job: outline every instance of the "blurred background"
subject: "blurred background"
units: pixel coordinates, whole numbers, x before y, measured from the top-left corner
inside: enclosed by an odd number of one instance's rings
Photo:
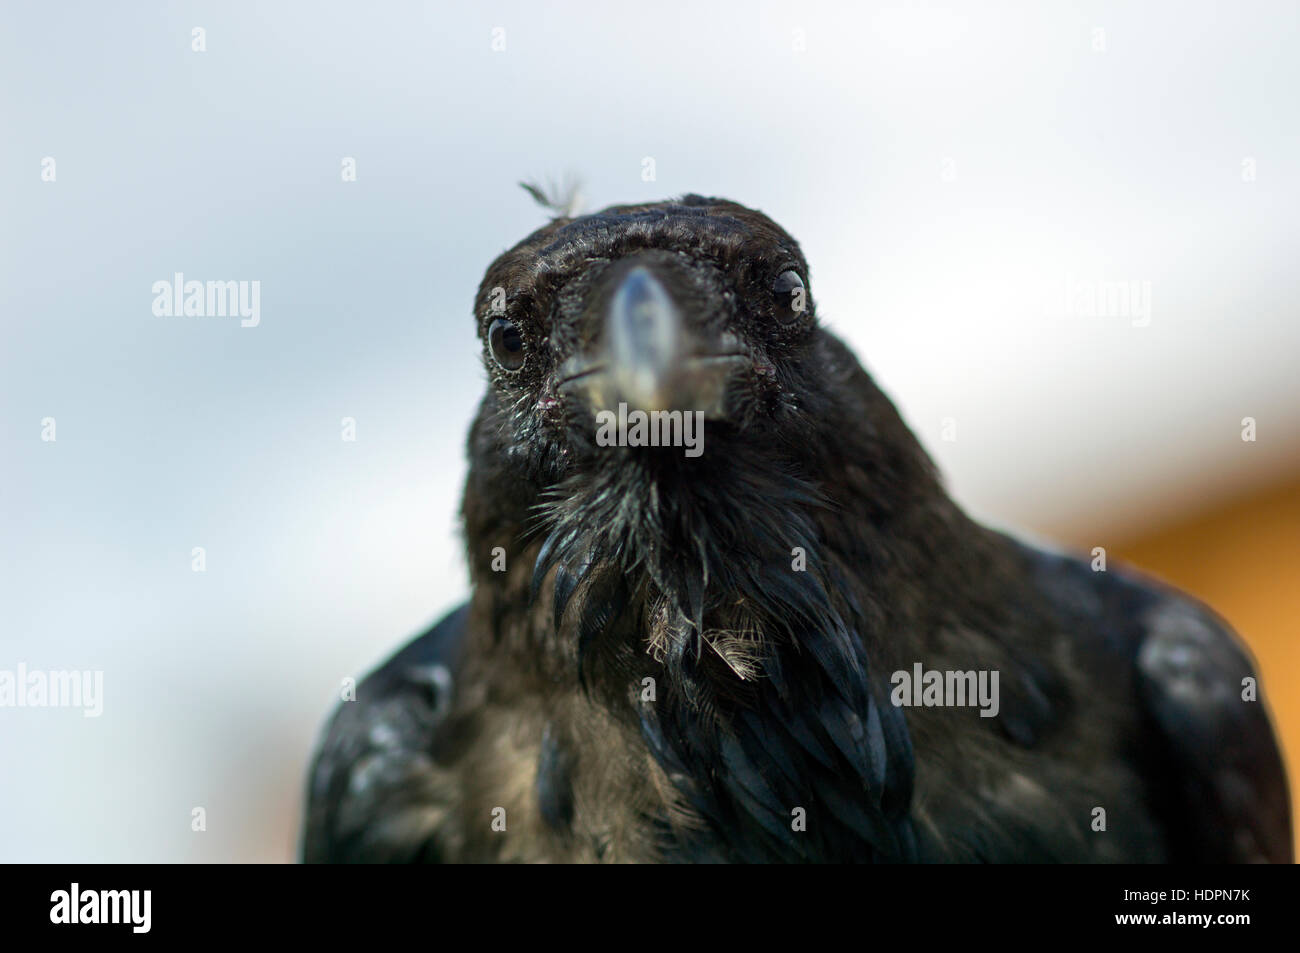
[[[821,316],[849,341],[936,458],[957,498],[981,519],[1040,539],[1133,561],[1202,597],[1238,627],[1256,655],[1296,778],[1300,751],[1300,273],[1296,270],[1300,156],[1295,3],[860,4],[687,2],[624,6],[594,3],[6,3],[0,13],[0,576],[0,669],[103,670],[103,711],[0,708],[0,860],[287,861],[294,857],[306,760],[344,677],[360,675],[467,594],[456,520],[467,427],[484,382],[469,306],[489,260],[545,220],[516,182],[580,174],[588,208],[699,191],[765,209],[803,243]],[[260,318],[155,316],[154,281],[186,279],[260,281]]]

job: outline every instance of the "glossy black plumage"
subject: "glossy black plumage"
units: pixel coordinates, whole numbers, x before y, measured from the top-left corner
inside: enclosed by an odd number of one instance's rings
[[[463,506],[473,599],[388,663],[334,717],[313,770],[303,851],[306,860],[923,861],[1289,860],[1291,847],[1286,782],[1263,702],[1243,700],[1241,682],[1253,673],[1230,631],[1205,608],[1155,583],[1031,549],[971,522],[947,497],[920,446],[848,350],[818,323],[811,299],[795,310],[783,297],[809,280],[798,244],[762,214],[727,201],[694,197],[555,221],[501,256],[486,273],[476,305],[490,385],[469,439],[470,469]],[[674,447],[599,447],[592,414],[619,397],[710,409],[701,456]],[[1001,679],[998,717],[982,718],[971,708],[902,708],[890,703],[890,674],[916,663],[935,670],[996,670]],[[487,328],[505,319],[521,335],[524,363],[494,361]],[[629,323],[618,290],[633,287],[650,314]]]

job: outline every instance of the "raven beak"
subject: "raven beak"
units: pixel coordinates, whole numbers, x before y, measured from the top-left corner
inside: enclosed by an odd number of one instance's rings
[[[713,417],[724,412],[727,385],[737,370],[752,363],[741,351],[738,341],[728,334],[704,350],[686,327],[683,315],[664,284],[648,266],[637,265],[623,275],[609,300],[603,327],[603,352],[594,362],[577,356],[561,368],[562,389],[582,391],[596,410],[615,410],[621,402],[630,410],[657,411],[670,410],[701,411]]]
[[[682,316],[660,281],[645,267],[639,266],[629,271],[617,288],[610,303],[605,332],[610,383],[619,397],[631,407],[650,411],[667,409],[671,402],[669,385],[679,361],[683,342]]]

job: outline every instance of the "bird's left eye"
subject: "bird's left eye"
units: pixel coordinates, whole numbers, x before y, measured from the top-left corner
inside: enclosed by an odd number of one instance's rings
[[[805,286],[799,274],[791,269],[783,272],[775,279],[772,289],[777,305],[776,314],[779,321],[784,324],[791,324],[797,321],[807,309],[807,299]]]
[[[524,364],[525,356],[523,338],[518,328],[514,323],[502,318],[497,318],[492,321],[488,331],[489,347],[494,359],[504,369],[510,371],[518,370]]]

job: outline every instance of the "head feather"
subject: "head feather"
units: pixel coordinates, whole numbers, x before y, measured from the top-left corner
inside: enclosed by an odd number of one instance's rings
[[[519,182],[520,186],[542,207],[554,213],[556,218],[572,218],[581,213],[583,205],[583,197],[581,193],[581,181],[575,177],[566,175],[560,182],[549,181],[544,185],[531,181]]]

